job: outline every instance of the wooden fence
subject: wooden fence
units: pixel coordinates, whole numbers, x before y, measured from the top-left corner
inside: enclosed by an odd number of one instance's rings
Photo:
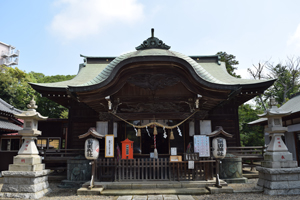
[[[170,162],[168,158],[150,159],[141,158],[139,159],[119,160],[113,159],[97,159],[97,169],[96,176],[98,181],[125,181],[160,180],[171,181],[194,180],[208,180],[213,178],[214,174],[215,160],[208,160],[194,161],[194,169],[188,169],[188,161],[184,161]]]
[[[229,147],[227,148],[227,152],[228,154],[232,154],[238,157],[242,157],[243,167],[249,167],[253,168],[257,166],[260,166],[261,161],[265,160],[264,159],[265,147],[263,146],[247,146],[243,147]],[[253,163],[256,161],[258,163]]]

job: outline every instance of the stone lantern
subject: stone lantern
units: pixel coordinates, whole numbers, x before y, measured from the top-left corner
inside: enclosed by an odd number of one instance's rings
[[[4,183],[2,189],[0,193],[0,197],[25,198],[32,198],[36,199],[41,197],[50,192],[47,175],[51,172],[45,169],[45,164],[42,164],[42,160],[37,149],[35,142],[37,136],[41,135],[41,131],[37,130],[38,127],[37,122],[40,120],[45,120],[48,118],[42,116],[35,110],[37,107],[33,98],[27,106],[28,110],[23,112],[20,114],[15,114],[16,118],[23,119],[24,121],[23,130],[19,130],[19,134],[23,136],[24,141],[19,151],[18,150],[18,155],[14,157],[13,164],[9,165],[9,171],[2,171],[2,175],[4,176]]]
[[[263,117],[268,118],[268,125],[266,129],[265,127],[265,132],[269,133],[272,138],[264,155],[264,161],[262,164],[263,167],[272,168],[286,168],[297,167],[297,161],[293,161],[292,155],[288,150],[282,139],[282,137],[287,130],[287,127],[283,127],[282,124],[282,117],[289,115],[291,112],[287,112],[280,109],[276,106],[277,103],[274,98],[271,98],[270,103],[271,108],[267,110],[264,114],[258,115],[259,117]]]
[[[24,141],[21,148],[20,149],[17,156],[13,159],[25,159],[25,162],[22,162],[22,164],[28,164],[32,162],[27,159],[36,159],[36,160],[40,159],[39,153],[36,146],[34,140],[38,139],[36,137],[41,135],[41,131],[37,130],[38,126],[38,121],[41,120],[46,120],[47,118],[48,117],[44,117],[34,110],[38,107],[35,104],[35,102],[33,98],[28,105],[27,104],[28,110],[20,114],[15,114],[16,118],[23,119],[24,121],[24,125],[23,130],[19,130],[19,134],[23,136]],[[32,168],[37,167],[42,164],[36,164],[36,165],[32,163],[33,164]]]
[[[268,127],[265,128],[265,132],[268,132],[272,137],[271,141],[264,156],[264,160],[261,165],[261,167],[255,167],[259,173],[259,178],[257,184],[258,188],[263,188],[264,194],[275,195],[291,195],[300,194],[300,169],[297,164],[297,161],[293,161],[292,154],[288,150],[281,137],[282,137],[287,130],[287,128],[282,126],[282,117],[289,115],[292,112],[287,112],[277,108],[275,100],[272,98],[270,102],[271,108],[263,114],[258,116],[268,118]]]

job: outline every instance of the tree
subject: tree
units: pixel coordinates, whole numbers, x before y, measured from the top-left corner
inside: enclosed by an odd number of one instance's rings
[[[273,86],[268,91],[267,89],[266,95],[269,96],[275,96],[275,97],[277,101],[281,106],[283,104],[290,99],[291,95],[299,91],[300,84],[299,86],[300,72],[299,73],[300,68],[300,57],[296,58],[296,59],[288,57],[285,63],[284,64],[280,63],[276,65],[269,63],[268,68],[269,71],[268,75],[268,79],[277,79]]]
[[[38,106],[37,111],[41,113],[41,114],[50,118],[61,118],[59,117],[67,118],[67,108],[64,107],[44,97],[41,97],[41,95],[31,88],[31,86],[27,83],[31,82],[35,83],[54,82],[69,80],[76,75],[71,75],[63,76],[65,75],[47,76],[43,75],[45,74],[32,72],[28,73],[17,68],[7,67],[2,65],[0,68],[0,97],[5,101],[15,107],[22,110],[27,110],[27,105],[33,97],[35,99]]]
[[[256,114],[260,114],[264,111],[260,108],[262,107],[257,107],[253,108],[248,104],[244,104],[240,106],[238,111],[239,113],[239,123],[240,135],[241,145],[244,146],[260,146],[264,145],[264,128],[261,126],[249,126],[248,123],[255,120],[259,118]]]
[[[266,77],[263,72],[264,72],[264,70],[268,62],[269,61],[266,61],[262,63],[260,62],[259,61],[258,66],[256,66],[253,64],[254,69],[252,69],[248,68],[247,70],[254,79],[258,80],[265,79]],[[258,106],[259,105],[264,108],[265,111],[266,109],[265,102],[263,100],[262,96],[260,95],[254,99]]]
[[[0,79],[0,92],[1,90],[0,96],[3,100],[15,107],[19,109],[24,110],[27,108],[27,104],[29,103],[32,98],[36,96],[36,92],[29,86],[28,82],[32,82],[35,81],[34,77],[17,68],[13,68],[5,66],[1,66]]]
[[[268,89],[265,93],[263,99],[260,101],[265,102],[269,97],[274,96],[277,101],[280,105],[284,104],[291,96],[293,94],[299,91],[300,86],[299,82],[300,76],[300,57],[296,58],[292,57],[292,58],[288,57],[284,64],[280,63],[275,65],[267,61],[263,63],[258,63],[258,66],[253,65],[254,69],[248,68],[248,72],[256,79],[277,79],[273,86]],[[264,72],[267,71],[267,73]]]
[[[37,110],[41,114],[50,118],[64,118],[64,119],[68,118],[68,109],[45,97],[42,97],[37,93],[36,101],[39,106]],[[35,77],[36,82],[39,83],[48,83],[64,81],[69,80],[75,77],[75,75],[60,75],[50,76],[46,76],[42,73],[30,72],[31,76]]]
[[[68,119],[68,112],[69,114],[68,110],[63,110],[61,113],[59,118],[64,119]]]
[[[241,78],[241,76],[236,74],[234,71],[238,68],[233,65],[238,65],[239,63],[236,59],[235,61],[236,57],[235,56],[231,54],[227,54],[226,52],[221,52],[223,51],[219,52],[216,55],[220,56],[220,61],[225,62],[226,68],[228,73],[233,76],[239,78]]]

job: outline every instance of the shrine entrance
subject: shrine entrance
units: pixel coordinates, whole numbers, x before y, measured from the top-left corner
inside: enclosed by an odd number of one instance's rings
[[[170,147],[176,147],[178,153],[184,153],[185,145],[185,137],[184,139],[185,132],[184,128],[183,128],[185,124],[183,124],[178,127],[182,131],[182,136],[179,135],[177,128],[173,130],[173,134],[174,138],[170,138],[170,130],[164,129],[160,127],[157,127],[156,143],[156,147],[159,155],[168,157],[170,154]],[[136,132],[133,127],[127,124],[125,132],[126,132],[126,138],[127,138],[134,142],[133,147],[134,145],[134,153],[135,157],[149,157],[152,152],[154,152],[154,136],[153,134],[154,130],[153,126],[146,128],[141,129],[141,137],[136,137]],[[155,120],[159,123],[168,126],[172,126],[179,123],[181,120]],[[151,120],[137,120],[133,121],[129,121],[135,125],[141,125],[151,122]]]
[[[145,129],[142,130],[141,139],[142,154],[149,154],[152,152],[154,152],[154,141],[153,128],[149,128],[149,134],[150,132],[149,136],[147,132]],[[157,150],[159,154],[160,155],[164,154],[168,155],[169,153],[169,138],[164,138],[163,135],[163,129],[158,128],[157,130],[158,132],[156,139]]]

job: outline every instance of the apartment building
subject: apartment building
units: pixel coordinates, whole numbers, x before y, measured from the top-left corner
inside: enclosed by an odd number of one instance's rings
[[[16,50],[16,48],[14,46],[6,44],[0,41],[0,65],[4,65],[9,66],[18,65],[19,57],[19,50]]]

